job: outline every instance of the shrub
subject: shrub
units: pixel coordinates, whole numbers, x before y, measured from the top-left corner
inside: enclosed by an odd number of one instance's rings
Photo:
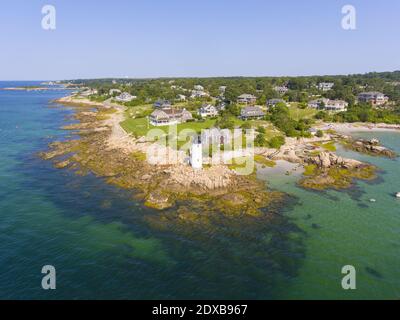
[[[285,137],[283,136],[278,136],[271,138],[269,142],[269,146],[272,148],[278,149],[283,145],[285,144]]]
[[[319,137],[320,138],[324,136],[324,134],[322,130],[318,130],[316,133],[316,137]]]
[[[257,129],[258,132],[264,134],[266,133],[266,131],[264,127],[262,126],[258,126]]]
[[[266,139],[264,134],[261,133],[257,135],[254,141],[254,145],[258,147],[261,147],[268,146],[268,143]]]

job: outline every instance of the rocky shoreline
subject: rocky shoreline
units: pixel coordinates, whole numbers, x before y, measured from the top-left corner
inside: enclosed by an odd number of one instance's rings
[[[296,163],[305,167],[304,177],[298,182],[299,186],[309,189],[317,190],[332,189],[343,189],[350,188],[353,184],[355,179],[366,180],[372,180],[376,178],[376,167],[367,163],[364,163],[357,160],[344,158],[339,156],[334,153],[336,149],[335,145],[340,143],[352,145],[354,141],[351,137],[333,133],[322,139],[301,139],[295,143],[290,142],[281,148],[279,152],[274,154],[272,160],[284,160],[292,163]],[[370,149],[370,152],[379,156],[394,156],[393,151],[381,146],[375,145],[375,148]],[[363,152],[364,150],[360,149],[354,151]]]
[[[264,209],[283,200],[285,194],[267,189],[264,182],[257,180],[255,173],[248,176],[238,175],[235,170],[226,165],[217,165],[204,168],[201,172],[197,172],[182,162],[173,164],[157,165],[149,164],[146,160],[146,149],[150,146],[142,139],[136,139],[125,132],[119,124],[124,118],[124,108],[109,102],[102,103],[92,102],[86,99],[75,99],[71,97],[64,97],[55,102],[73,107],[75,111],[73,118],[79,122],[67,125],[63,129],[72,131],[78,135],[78,139],[50,143],[48,151],[40,153],[42,158],[53,161],[56,168],[62,169],[67,168],[73,170],[78,174],[92,173],[105,179],[109,183],[125,189],[132,190],[132,197],[149,207],[162,210],[173,208],[180,212],[186,212],[179,217],[184,219],[186,214],[192,218],[192,212],[186,208],[188,202],[205,212],[215,210],[231,215],[246,214],[256,216],[264,216],[268,210]],[[358,144],[350,143],[352,138],[334,134],[322,138],[298,139],[288,138],[286,143],[280,150],[256,148],[256,162],[262,164],[261,158],[272,163],[276,160],[283,160],[302,165],[306,168],[305,177],[298,182],[301,187],[319,190],[330,188],[342,189],[350,187],[355,179],[371,180],[375,178],[375,167],[355,160],[339,157],[332,151],[327,151],[337,142],[347,143],[358,146]],[[355,150],[361,152],[366,151],[375,152],[379,155],[389,155],[388,150],[376,144],[367,148],[369,144],[363,143],[364,149]],[[186,210],[180,208],[184,202]]]
[[[120,139],[126,139],[126,135],[120,136],[114,123],[118,125],[123,115],[123,110],[107,105],[76,103],[70,99],[60,99],[56,103],[67,104],[75,108],[74,120],[79,120],[76,124],[66,125],[64,129],[73,131],[78,135],[78,139],[60,142],[54,142],[49,145],[49,150],[40,154],[43,159],[53,161],[56,168],[62,169],[67,168],[73,170],[78,174],[92,173],[105,178],[107,182],[122,188],[132,190],[132,197],[139,200],[147,206],[161,210],[171,208],[179,209],[181,203],[190,201],[198,207],[202,206],[203,210],[217,210],[229,215],[242,214],[257,216],[266,214],[264,209],[273,203],[281,201],[285,194],[265,189],[265,183],[256,179],[255,174],[248,176],[240,176],[226,166],[213,166],[205,169],[200,173],[196,172],[187,165],[152,165],[147,162],[143,150],[143,142],[136,146],[134,138],[130,136],[130,146],[122,148]]]
[[[394,158],[397,156],[395,152],[385,147],[380,145],[380,141],[377,139],[366,140],[364,139],[353,139],[350,137],[345,137],[347,138],[342,138],[341,142],[344,147],[351,150],[358,152],[367,154],[375,156],[382,156],[390,158]]]

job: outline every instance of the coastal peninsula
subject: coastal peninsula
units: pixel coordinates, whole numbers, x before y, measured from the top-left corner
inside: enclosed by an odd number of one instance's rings
[[[41,154],[42,158],[53,161],[57,168],[69,168],[80,174],[92,173],[105,178],[107,182],[125,189],[132,190],[132,196],[147,206],[157,209],[179,208],[180,204],[190,202],[206,211],[215,209],[226,214],[248,214],[257,216],[264,215],[269,210],[262,210],[283,200],[285,194],[268,189],[264,182],[256,178],[257,168],[276,165],[279,160],[296,164],[303,170],[303,176],[298,183],[301,187],[316,190],[350,188],[356,179],[371,180],[376,178],[376,168],[370,164],[337,156],[336,151],[338,144],[357,152],[393,158],[397,156],[377,140],[366,141],[353,139],[348,133],[353,130],[399,130],[398,124],[349,124],[324,121],[341,114],[346,115],[347,105],[330,101],[329,108],[338,108],[345,111],[319,111],[311,101],[309,107],[297,102],[289,102],[281,98],[267,100],[266,108],[256,104],[260,102],[254,94],[239,94],[236,104],[227,99],[228,93],[226,86],[220,86],[218,95],[214,97],[201,85],[195,85],[191,91],[171,80],[167,84],[174,93],[181,92],[173,103],[165,99],[158,99],[151,105],[150,97],[141,98],[124,91],[126,84],[111,84],[111,88],[80,87],[79,92],[55,101],[59,104],[72,106],[75,111],[73,118],[78,122],[62,127],[77,134],[77,139],[50,143],[50,150]],[[242,146],[240,152],[234,151],[223,152],[216,164],[214,151],[200,152],[200,169],[193,166],[191,155],[194,137],[185,137],[184,141],[179,140],[179,132],[173,134],[169,130],[174,124],[178,131],[191,130],[204,140],[214,139],[210,144],[220,150],[228,144],[229,139],[222,135],[251,129],[256,132],[254,142],[250,149],[246,142],[239,141]],[[146,137],[153,128],[167,141],[176,143],[171,145],[155,144]],[[159,154],[164,154],[167,160],[161,163],[148,162],[148,151],[155,146]],[[249,160],[253,160],[249,174],[240,174]],[[159,86],[165,86],[165,82],[160,80]],[[219,134],[215,143],[215,133]],[[277,87],[277,92],[284,89]]]

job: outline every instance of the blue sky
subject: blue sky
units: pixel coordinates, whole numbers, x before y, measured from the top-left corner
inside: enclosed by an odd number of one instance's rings
[[[0,21],[0,80],[72,79],[78,78],[121,77],[229,76],[236,75],[250,76],[277,75],[346,74],[400,69],[400,43],[399,39],[400,23],[400,0],[366,0],[200,0],[115,0],[109,1],[79,0],[1,0]],[[57,11],[57,30],[47,32],[41,28],[41,8],[47,4],[54,5]],[[346,31],[341,28],[342,5],[351,4],[357,9],[357,30]]]

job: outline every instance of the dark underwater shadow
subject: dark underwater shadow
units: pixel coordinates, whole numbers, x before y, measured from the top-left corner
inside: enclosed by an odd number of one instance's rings
[[[50,139],[44,138],[34,142],[35,151],[30,154],[20,154],[17,159],[24,164],[17,168],[18,172],[24,175],[22,187],[27,190],[34,189],[61,212],[68,219],[74,220],[89,216],[96,223],[105,224],[118,223],[123,225],[125,231],[144,239],[157,239],[174,263],[167,267],[127,255],[123,245],[115,244],[115,256],[92,257],[94,265],[102,265],[103,271],[96,274],[82,266],[80,261],[71,262],[72,274],[77,275],[83,272],[81,287],[79,291],[70,283],[71,289],[65,290],[61,298],[69,298],[154,299],[274,299],[277,290],[296,277],[306,255],[304,241],[306,234],[284,213],[297,204],[298,199],[286,195],[282,203],[274,203],[269,207],[264,209],[264,214],[257,217],[244,215],[236,216],[229,216],[210,210],[207,213],[189,203],[184,207],[201,218],[192,220],[181,220],[182,211],[175,209],[160,212],[145,207],[134,200],[132,191],[119,189],[106,183],[103,179],[92,175],[80,176],[67,169],[55,169],[50,161],[44,161],[37,156],[37,152],[46,150]],[[52,125],[56,128],[67,123],[61,121]],[[105,272],[112,269],[112,277]],[[64,136],[60,132],[56,140]],[[102,291],[98,290],[100,280]]]
[[[45,161],[33,155],[21,155],[20,160],[25,164],[17,169],[25,175],[24,189],[34,188],[65,215],[68,219],[77,219],[88,216],[98,223],[106,224],[118,222],[137,237],[158,239],[175,264],[167,270],[162,270],[160,266],[127,257],[121,268],[136,265],[135,270],[126,271],[129,275],[122,285],[111,294],[111,298],[184,299],[274,299],[275,288],[284,286],[284,283],[296,277],[305,257],[304,240],[306,235],[284,213],[298,203],[296,198],[286,196],[283,203],[277,203],[265,209],[265,216],[257,217],[243,215],[239,216],[227,216],[217,212],[199,213],[202,217],[201,221],[182,221],[179,217],[180,212],[175,209],[160,212],[145,207],[134,200],[132,191],[123,190],[105,183],[102,178],[91,175],[79,176],[69,169],[54,169],[50,161]],[[136,287],[147,285],[147,292],[137,292]],[[175,279],[177,285],[171,285]],[[188,205],[189,210],[196,210]]]

